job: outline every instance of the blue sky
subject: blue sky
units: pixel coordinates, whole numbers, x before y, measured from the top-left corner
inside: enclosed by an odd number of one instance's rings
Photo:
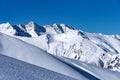
[[[75,27],[84,31],[98,33],[100,32],[106,34],[120,34],[120,0],[0,0],[0,23],[6,22],[10,22],[12,24],[20,24],[18,23],[26,24],[30,21],[32,20],[41,25],[57,23],[64,23]]]

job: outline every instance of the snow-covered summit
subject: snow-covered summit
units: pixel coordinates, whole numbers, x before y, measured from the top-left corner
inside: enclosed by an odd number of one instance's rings
[[[15,29],[14,31],[14,29],[10,23],[8,22],[6,23],[4,23],[0,24],[0,32],[10,35],[15,35],[16,31]]]
[[[45,32],[45,29],[41,26],[40,26],[36,23],[32,21],[30,22],[26,25],[25,26],[27,31],[32,37],[36,37],[40,35],[44,32]]]

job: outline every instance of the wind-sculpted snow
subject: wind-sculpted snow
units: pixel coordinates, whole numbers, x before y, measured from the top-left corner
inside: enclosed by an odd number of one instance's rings
[[[120,71],[120,36],[118,35],[104,35],[100,33],[98,34],[93,33],[89,33],[79,30],[76,29],[64,24],[56,24],[41,26],[33,22],[30,22],[26,25],[12,25],[8,23],[0,24],[0,32],[1,32],[14,37],[22,40],[37,47],[42,49],[51,54],[59,56],[63,56],[69,58],[82,61],[86,63],[87,63],[101,67],[116,71]]]
[[[72,78],[58,73],[48,70],[47,69],[32,65],[18,60],[5,56],[0,54],[0,80],[77,80]]]

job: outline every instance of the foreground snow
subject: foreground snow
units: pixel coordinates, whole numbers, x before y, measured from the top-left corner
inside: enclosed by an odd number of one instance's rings
[[[0,80],[76,80],[72,78],[66,76],[52,71],[36,66],[20,61],[6,56],[0,54]]]

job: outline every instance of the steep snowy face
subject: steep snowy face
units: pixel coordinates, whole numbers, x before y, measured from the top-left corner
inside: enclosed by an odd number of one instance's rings
[[[45,29],[32,21],[30,22],[26,25],[25,24],[27,32],[33,37],[35,37],[39,36],[46,31]]]
[[[24,25],[20,24],[18,25],[13,25],[13,27],[16,31],[16,34],[14,35],[18,36],[27,37],[31,37],[31,36],[27,31]]]
[[[24,41],[40,48],[50,53],[51,54],[59,56],[63,56],[68,58],[72,58],[73,59],[78,60],[91,64],[102,67],[107,68],[113,70],[120,71],[120,35],[107,35],[91,33],[84,32],[80,30],[75,29],[64,24],[57,24],[41,26],[33,22],[29,22],[28,24],[24,26],[24,25],[11,26],[12,29],[16,31],[15,34],[16,36],[15,37],[20,39]],[[10,34],[8,29],[7,29],[8,31],[4,31],[4,28],[0,28],[1,29],[0,33],[1,32],[8,34],[15,35],[11,33]],[[3,27],[9,24],[1,24],[2,26]],[[11,29],[10,30],[11,32]],[[23,37],[20,37],[21,36]]]

